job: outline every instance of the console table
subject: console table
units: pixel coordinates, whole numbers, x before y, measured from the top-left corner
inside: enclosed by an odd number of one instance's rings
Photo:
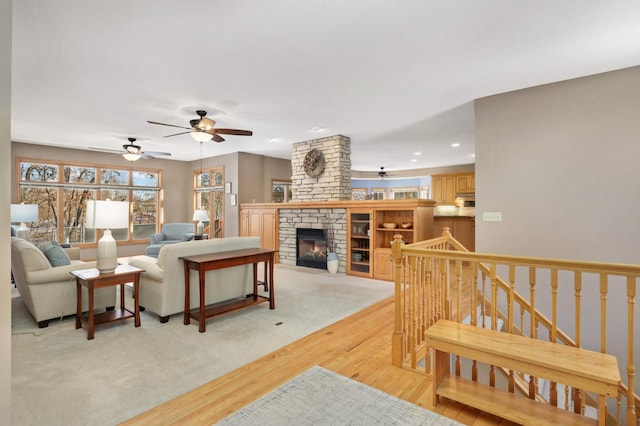
[[[273,269],[275,250],[267,249],[252,248],[208,254],[180,257],[184,263],[185,300],[184,319],[184,324],[189,325],[191,317],[199,322],[199,332],[206,332],[206,319],[227,312],[260,303],[269,300],[269,309],[275,309]],[[253,294],[249,295],[244,299],[235,299],[226,303],[222,303],[206,308],[205,303],[205,275],[207,271],[248,264],[253,264]],[[196,270],[199,274],[199,308],[191,313],[190,298],[190,270]],[[265,262],[265,279],[264,286],[268,293],[268,298],[258,294],[257,266],[259,262]]]
[[[75,329],[81,328],[83,324],[87,326],[87,339],[90,340],[94,338],[94,330],[95,326],[106,323],[134,317],[135,321],[135,327],[140,327],[139,288],[139,284],[140,274],[145,271],[139,268],[127,265],[118,265],[113,273],[106,273],[102,274],[96,269],[89,269],[70,271],[76,278],[77,306]],[[120,307],[113,310],[94,315],[94,290],[98,288],[109,287],[107,286],[120,285]],[[134,290],[134,312],[125,307],[124,291],[125,284],[133,282]],[[82,316],[82,307],[81,286],[85,286],[88,290],[88,316]]]

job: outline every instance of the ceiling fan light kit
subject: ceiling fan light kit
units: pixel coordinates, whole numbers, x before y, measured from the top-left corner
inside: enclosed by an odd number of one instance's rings
[[[200,131],[194,131],[190,132],[190,134],[193,138],[195,140],[198,142],[204,142],[208,141],[212,139],[212,135],[208,133]]]

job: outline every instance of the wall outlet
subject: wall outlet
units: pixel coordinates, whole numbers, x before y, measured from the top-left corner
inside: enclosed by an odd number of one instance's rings
[[[501,222],[502,220],[502,213],[500,212],[484,212],[483,215],[483,221],[488,222]]]

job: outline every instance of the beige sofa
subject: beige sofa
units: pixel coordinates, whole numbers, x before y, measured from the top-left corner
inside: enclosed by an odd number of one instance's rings
[[[71,264],[62,266],[53,266],[42,251],[32,243],[21,238],[11,237],[11,267],[16,286],[21,298],[31,314],[38,323],[40,328],[47,327],[50,319],[76,314],[77,306],[75,278],[70,272],[74,270],[96,268],[96,262],[84,262],[79,259],[79,248],[64,249],[71,259]],[[113,308],[116,302],[116,286],[95,290],[94,309]],[[86,288],[82,289],[83,311],[88,310],[88,296]]]
[[[250,248],[260,248],[260,237],[231,237],[217,239],[190,241],[166,245],[161,248],[157,259],[147,256],[136,256],[130,259],[129,264],[146,270],[141,274],[140,285],[140,297],[139,302],[141,306],[159,315],[161,323],[168,321],[169,316],[177,313],[184,312],[184,269],[183,262],[179,257],[186,256],[220,252]],[[244,265],[207,272],[205,278],[206,282],[205,301],[207,305],[240,297],[253,293],[253,278],[252,265]],[[196,271],[191,271],[191,284],[190,303],[193,308],[199,306],[198,275]]]

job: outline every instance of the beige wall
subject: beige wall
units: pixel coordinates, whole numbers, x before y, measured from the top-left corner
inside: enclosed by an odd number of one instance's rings
[[[239,168],[242,179],[240,184],[239,197],[240,203],[267,203],[272,201],[272,179],[291,180],[291,161],[287,160],[246,153],[239,153]]]
[[[638,182],[638,167],[640,155],[640,66],[622,70],[513,92],[480,99],[475,102],[476,128],[476,251],[639,264],[640,260],[640,221],[637,216],[640,205],[640,186]],[[607,349],[616,351],[626,347],[626,311],[609,306]],[[583,300],[583,330],[598,330],[599,300]],[[625,301],[624,283],[610,286],[610,297]],[[502,212],[503,222],[482,222],[482,212]],[[598,333],[584,333],[583,342],[595,349],[599,348]],[[573,289],[569,288],[559,294],[560,300],[573,300]],[[568,331],[573,331],[572,314],[561,316],[571,322],[561,326]],[[621,366],[626,365],[626,353],[616,353]],[[536,299],[538,306],[548,309],[549,301]],[[636,327],[636,340],[640,350],[640,327]],[[522,292],[528,293],[528,288],[517,288]]]
[[[10,156],[6,155],[0,156],[0,216],[0,223],[5,223],[3,233],[5,237],[0,238],[0,268],[1,274],[0,281],[4,284],[0,286],[0,424],[8,426],[11,422],[11,299],[10,272],[10,229],[9,225],[11,197]],[[11,149],[10,136],[11,86],[11,48],[12,32],[11,17],[11,0],[0,0],[0,59],[0,113],[0,151],[6,153]]]

